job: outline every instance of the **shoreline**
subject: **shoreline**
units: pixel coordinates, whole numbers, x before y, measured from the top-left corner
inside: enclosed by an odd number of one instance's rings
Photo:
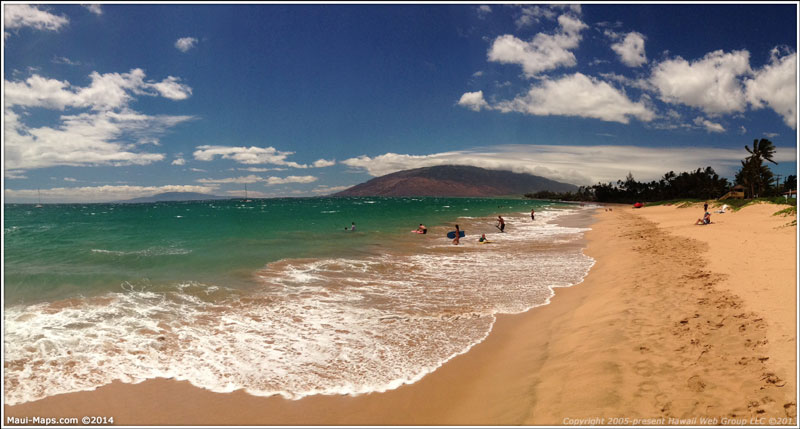
[[[690,229],[673,234],[670,217],[681,224],[693,222],[694,211],[663,206],[636,212],[624,206],[614,206],[612,213],[597,209],[584,253],[596,263],[578,287],[555,288],[550,303],[516,315],[499,315],[488,338],[416,382],[387,392],[350,396],[315,396],[293,401],[275,397],[255,397],[240,391],[226,394],[214,393],[174,380],[155,379],[133,385],[116,382],[91,391],[65,394],[4,408],[6,416],[113,416],[117,425],[147,425],[170,424],[221,425],[267,424],[272,425],[468,425],[633,424],[609,419],[649,419],[659,425],[657,418],[725,417],[732,418],[796,418],[796,376],[786,369],[796,365],[795,346],[794,326],[772,319],[751,295],[740,298],[727,290],[748,282],[750,272],[726,276],[711,270],[715,257],[703,257],[715,247],[701,240],[719,237],[686,238],[697,230]],[[701,233],[719,236],[730,221],[750,213],[745,210],[720,216],[717,223]],[[763,219],[763,208],[756,215],[770,229],[777,219]],[[786,285],[785,272],[775,282]],[[794,265],[794,253],[787,259]]]

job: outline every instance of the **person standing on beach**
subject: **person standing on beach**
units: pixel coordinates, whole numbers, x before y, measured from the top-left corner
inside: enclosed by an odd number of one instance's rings
[[[498,227],[502,233],[503,231],[504,233],[505,224],[504,219],[501,217],[503,216],[498,216],[498,222],[499,222]]]
[[[535,220],[535,212],[533,208],[531,211],[531,219],[534,220]]]
[[[353,222],[351,222],[351,226],[350,230],[353,231],[357,230],[356,229],[355,223]]]
[[[459,239],[460,237],[460,231],[459,226],[457,223],[455,226],[455,237],[453,241],[454,246],[455,245],[459,245],[460,241]]]

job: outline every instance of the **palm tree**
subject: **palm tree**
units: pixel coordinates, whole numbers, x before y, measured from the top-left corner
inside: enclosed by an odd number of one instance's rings
[[[766,183],[767,187],[772,174],[768,167],[762,164],[764,159],[776,165],[779,164],[772,159],[776,150],[774,145],[770,140],[762,138],[761,140],[754,139],[752,151],[746,144],[745,148],[750,155],[742,163],[742,169],[738,178],[742,183],[750,187],[751,197],[757,197]]]

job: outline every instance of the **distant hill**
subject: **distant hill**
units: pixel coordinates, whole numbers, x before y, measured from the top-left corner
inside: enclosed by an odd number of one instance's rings
[[[497,170],[491,170],[469,166],[446,165],[406,170],[375,178],[335,194],[333,196],[440,196],[477,197],[519,195],[541,191],[568,192],[577,190],[577,186],[559,182],[533,175]]]
[[[192,192],[168,192],[146,197],[136,198],[123,201],[118,201],[118,203],[144,203],[155,202],[178,201],[209,200],[226,199],[230,199],[230,197],[224,197]]]

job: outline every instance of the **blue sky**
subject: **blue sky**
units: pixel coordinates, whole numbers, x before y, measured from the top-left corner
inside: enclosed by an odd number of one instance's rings
[[[723,176],[732,178],[753,139],[770,138],[778,148],[774,172],[785,176],[797,170],[797,9],[795,4],[709,5],[673,4],[614,5],[600,4],[384,4],[380,5],[176,4],[56,4],[4,3],[4,201],[36,201],[39,190],[43,202],[121,200],[173,190],[242,196],[245,184],[253,197],[326,195],[375,177],[404,169],[446,164],[461,164],[531,173],[581,186],[616,180],[631,172],[637,180],[655,180],[668,171],[686,171],[710,165]]]

